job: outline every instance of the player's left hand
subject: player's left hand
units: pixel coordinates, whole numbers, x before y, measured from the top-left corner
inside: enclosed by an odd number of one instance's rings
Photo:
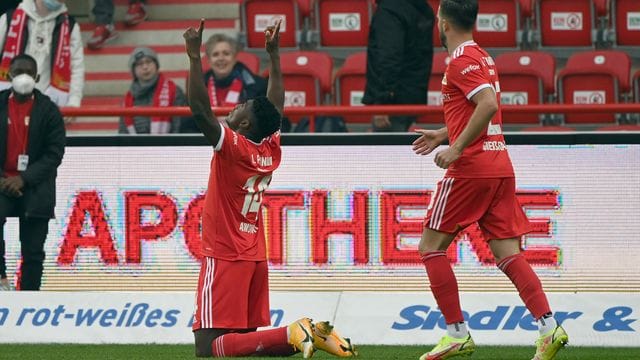
[[[461,156],[461,152],[454,147],[450,147],[445,150],[438,152],[435,157],[434,160],[437,166],[443,169],[446,169]]]
[[[276,54],[279,50],[279,37],[280,27],[282,23],[282,19],[278,19],[274,26],[268,26],[265,30],[265,47],[266,51],[270,54]]]

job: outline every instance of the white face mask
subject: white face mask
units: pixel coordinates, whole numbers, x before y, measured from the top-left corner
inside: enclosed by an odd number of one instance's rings
[[[13,90],[18,94],[24,95],[28,95],[32,93],[35,87],[36,82],[34,78],[27,74],[20,74],[11,80]]]
[[[43,3],[48,10],[52,12],[59,10],[62,6],[63,4],[60,2],[56,0],[43,0]]]

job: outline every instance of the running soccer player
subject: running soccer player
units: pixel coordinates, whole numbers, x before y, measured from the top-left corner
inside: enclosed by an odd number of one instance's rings
[[[258,97],[236,106],[222,124],[217,120],[212,111],[207,89],[202,81],[201,48],[204,20],[200,21],[199,29],[189,28],[184,34],[187,54],[190,60],[189,84],[187,98],[197,124],[214,149],[202,220],[202,257],[193,327],[197,357],[225,357],[259,355],[266,356],[288,356],[302,351],[304,359],[311,357],[317,348],[337,356],[348,357],[356,355],[349,340],[339,336],[328,322],[313,323],[309,318],[303,318],[285,327],[256,332],[256,328],[270,325],[268,274],[265,239],[261,216],[262,193],[268,188],[274,171],[281,162],[280,129],[284,103],[284,89],[279,57],[279,33],[281,21],[265,30],[265,47],[271,60],[267,97]]]
[[[473,41],[472,32],[478,13],[478,0],[441,0],[438,14],[438,25],[442,42],[449,52],[450,60],[442,82],[442,95],[446,127],[438,130],[419,130],[420,136],[413,144],[413,151],[420,155],[429,154],[440,144],[448,139],[451,147],[437,153],[434,161],[438,166],[447,170],[444,178],[438,184],[434,199],[426,215],[419,250],[428,275],[432,292],[447,324],[447,333],[431,351],[421,356],[421,360],[445,359],[474,352],[475,346],[464,321],[460,305],[457,281],[445,252],[460,230],[477,221],[499,267],[514,284],[526,306],[538,323],[540,335],[534,360],[550,360],[569,340],[564,329],[556,323],[538,277],[521,253],[520,242],[522,235],[531,231],[531,226],[515,195],[515,177],[502,132],[499,79],[493,59]]]

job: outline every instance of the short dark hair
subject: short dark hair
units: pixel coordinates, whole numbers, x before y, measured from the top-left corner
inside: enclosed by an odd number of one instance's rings
[[[260,96],[252,99],[252,112],[258,128],[257,134],[264,138],[269,136],[281,128],[281,114],[266,96]]]
[[[11,66],[18,61],[24,60],[25,61],[31,62],[33,66],[35,71],[37,72],[37,63],[35,59],[31,56],[25,53],[23,53],[16,56],[11,60],[10,65]]]
[[[468,31],[472,31],[476,22],[478,11],[478,0],[442,0],[440,3],[440,8],[441,16],[445,18],[461,30]]]

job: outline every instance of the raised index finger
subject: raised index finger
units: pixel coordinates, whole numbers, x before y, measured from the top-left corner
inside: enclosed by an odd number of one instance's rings
[[[200,23],[198,30],[198,34],[201,35],[202,35],[204,29],[204,25],[205,19],[203,18],[201,18]]]
[[[280,19],[278,19],[275,26],[275,30],[274,34],[276,35],[279,34],[281,24],[283,20],[282,19],[281,17]]]

